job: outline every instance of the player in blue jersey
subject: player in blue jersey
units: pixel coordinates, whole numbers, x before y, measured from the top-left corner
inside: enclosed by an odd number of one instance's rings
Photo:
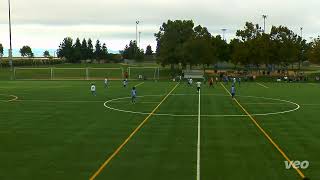
[[[238,77],[238,83],[240,87],[241,84],[241,77]]]
[[[137,94],[136,87],[133,87],[131,91],[132,103],[135,103],[136,101],[136,96]]]
[[[235,86],[233,84],[231,88],[231,93],[233,99],[235,96]]]

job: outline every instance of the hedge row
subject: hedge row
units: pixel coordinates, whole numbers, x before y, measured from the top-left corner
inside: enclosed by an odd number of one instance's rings
[[[50,65],[66,63],[64,59],[52,58],[23,58],[19,59],[15,58],[12,61],[14,66],[29,66],[46,65]],[[0,65],[3,67],[8,67],[10,66],[9,61],[8,59],[0,59]]]

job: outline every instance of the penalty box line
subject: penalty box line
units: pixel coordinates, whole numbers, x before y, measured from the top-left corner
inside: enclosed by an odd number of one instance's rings
[[[268,89],[269,87],[261,83],[259,83],[257,82],[258,85]]]
[[[291,162],[290,158],[286,155],[286,154],[280,147],[270,136],[260,125],[256,119],[244,108],[236,98],[234,98],[234,100],[239,107],[245,112],[254,124],[261,132],[267,139],[278,151],[288,162]],[[300,176],[303,179],[307,178],[306,177],[300,169],[298,168],[293,164],[292,165],[292,166]],[[221,82],[220,84],[231,97],[231,94]]]
[[[111,156],[107,158],[104,162],[98,169],[90,178],[90,180],[94,180],[102,171],[111,161],[121,150],[132,138],[146,123],[154,113],[158,110],[160,106],[170,95],[178,86],[181,83],[177,83],[171,90],[160,102],[150,113],[134,130],[112,154]]]

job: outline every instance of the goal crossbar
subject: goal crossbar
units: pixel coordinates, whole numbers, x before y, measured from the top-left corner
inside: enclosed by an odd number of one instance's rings
[[[96,68],[92,67],[80,68],[65,68],[49,67],[35,68],[31,68],[15,67],[13,73],[14,79],[25,80],[35,80],[39,79],[58,80],[95,80],[102,79],[108,76],[108,73],[106,72],[115,71],[120,71],[114,73],[110,75],[109,76],[114,76],[109,78],[112,79],[116,80],[124,78],[123,77],[123,69],[122,67],[118,68]],[[40,70],[48,70],[48,74],[44,74],[49,76],[47,77],[49,78],[18,78],[17,74],[19,70],[35,70],[33,71]],[[64,73],[68,72],[69,69],[69,73],[73,70],[80,70],[80,76],[79,74],[72,78],[71,78],[67,76],[63,76]],[[62,70],[61,75],[62,77],[59,78],[55,76],[59,70]],[[95,73],[95,70],[106,70],[105,72]],[[29,73],[30,76],[33,73]],[[91,74],[92,76],[89,75]]]

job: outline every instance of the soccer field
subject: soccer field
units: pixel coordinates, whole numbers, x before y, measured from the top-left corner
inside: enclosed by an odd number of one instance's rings
[[[1,81],[0,90],[0,160],[0,179],[5,180],[69,179],[152,180],[232,180],[236,179],[283,180],[302,179],[305,175],[311,179],[320,179],[320,132],[319,113],[320,107],[319,84],[309,83],[259,83],[253,82],[236,85],[236,100],[231,99],[229,92],[231,84],[216,84],[213,89],[203,84],[199,95],[195,86],[189,87],[185,82],[179,83],[172,82],[130,81],[128,88],[122,88],[122,81],[111,81],[109,87],[105,88],[103,82],[97,81],[97,96],[90,95],[90,81]],[[285,160],[300,161],[309,161],[308,168],[287,169]],[[137,85],[137,104],[131,104],[130,87]]]

